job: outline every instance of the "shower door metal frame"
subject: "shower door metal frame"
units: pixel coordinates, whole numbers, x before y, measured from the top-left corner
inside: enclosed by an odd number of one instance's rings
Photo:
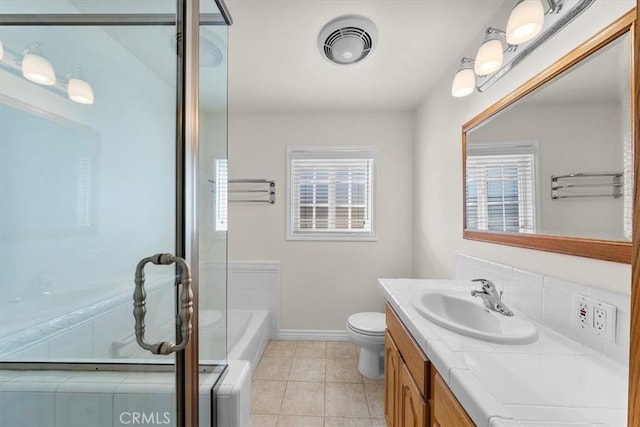
[[[178,40],[177,99],[176,182],[176,255],[185,259],[190,266],[199,266],[199,257],[197,211],[197,183],[199,138],[198,140],[199,90],[199,0],[178,0],[177,33],[182,35]],[[199,332],[199,268],[194,268],[192,274],[193,306],[194,315],[192,319],[193,334],[184,351],[177,352],[175,361],[176,387],[176,425],[181,426],[199,426],[198,394],[199,390],[198,382],[199,355],[198,350]],[[179,302],[179,290],[176,286],[174,299]]]
[[[199,266],[199,241],[197,207],[197,189],[199,143],[198,139],[199,93],[199,35],[200,25],[231,25],[233,21],[223,0],[214,0],[221,14],[200,14],[200,0],[177,0],[177,15],[171,14],[0,14],[0,26],[126,26],[171,25],[184,36],[178,38],[176,128],[176,242],[175,255],[183,258],[192,266]],[[176,378],[176,427],[199,426],[199,396],[198,307],[199,273],[196,267],[192,272],[192,286],[194,297],[193,333],[185,349],[175,354],[175,364],[120,364],[24,362],[0,362],[0,367],[12,369],[44,369],[97,370],[101,367],[117,370],[132,366],[144,371],[151,370],[165,371],[173,367]],[[218,371],[222,377],[227,366],[215,366],[207,372]],[[175,293],[180,292],[176,286]]]

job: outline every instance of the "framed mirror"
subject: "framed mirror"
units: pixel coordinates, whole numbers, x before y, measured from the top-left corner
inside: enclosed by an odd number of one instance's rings
[[[6,124],[0,127],[0,139],[4,142],[0,150],[0,193],[6,202],[0,206],[0,235],[4,241],[38,239],[68,238],[97,234],[98,172],[100,135],[95,129],[14,98],[0,94],[0,115]]]
[[[463,177],[464,238],[626,263],[631,263],[632,218],[634,190],[633,161],[637,149],[634,145],[632,120],[637,111],[632,96],[634,85],[632,74],[635,12],[630,12],[464,125],[462,129]]]

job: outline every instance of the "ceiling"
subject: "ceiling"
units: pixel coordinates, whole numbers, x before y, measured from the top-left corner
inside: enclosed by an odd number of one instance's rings
[[[415,109],[425,98],[432,87],[443,78],[452,79],[462,54],[470,55],[469,46],[475,46],[489,20],[504,3],[510,7],[516,0],[225,0],[235,23],[227,30],[222,26],[201,27],[201,37],[227,50],[229,111],[246,113],[273,112],[408,111]],[[360,14],[370,19],[377,25],[379,37],[378,46],[363,62],[342,67],[328,61],[319,52],[316,39],[322,27],[330,20],[346,14]],[[168,27],[118,27],[102,27],[105,32],[170,86],[175,85],[175,55],[171,49],[175,29]],[[224,63],[220,66],[201,69],[201,100],[205,111],[224,111],[227,94],[224,89],[226,67]],[[118,1],[55,0],[49,3],[52,7],[59,4],[85,11],[90,5],[110,8],[130,2]],[[37,40],[47,40],[47,54],[64,63],[64,52],[56,53],[53,48],[67,44],[50,43],[45,33]],[[98,72],[93,70],[90,61],[84,60],[83,67],[93,83]],[[163,7],[173,0],[148,0],[143,6]],[[15,44],[22,46],[26,41]]]
[[[462,53],[482,32],[486,23],[506,0],[225,0],[235,23],[229,28],[229,107],[231,112],[405,111],[416,108],[436,82],[449,75],[452,79]],[[329,62],[320,55],[317,45],[317,37],[322,27],[331,19],[346,14],[357,14],[365,16],[374,21],[378,27],[379,43],[374,52],[362,62],[347,66],[340,66]]]

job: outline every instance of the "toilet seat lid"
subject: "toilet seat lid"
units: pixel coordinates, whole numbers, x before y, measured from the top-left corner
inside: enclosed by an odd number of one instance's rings
[[[384,334],[386,327],[385,314],[378,312],[363,312],[352,314],[347,321],[348,325],[353,329],[367,334],[374,335]]]

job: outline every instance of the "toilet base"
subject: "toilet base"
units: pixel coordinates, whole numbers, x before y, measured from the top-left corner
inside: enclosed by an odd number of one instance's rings
[[[375,351],[361,347],[360,352],[358,368],[361,374],[370,379],[384,379],[384,349],[381,351]]]

